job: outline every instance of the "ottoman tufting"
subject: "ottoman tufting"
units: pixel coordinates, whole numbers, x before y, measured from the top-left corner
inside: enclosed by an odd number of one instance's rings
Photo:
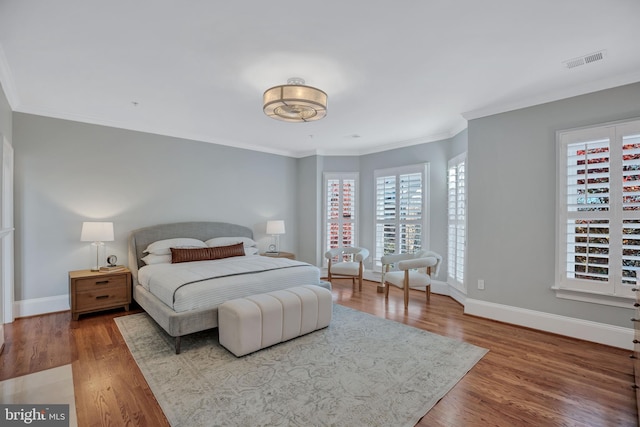
[[[218,307],[218,317],[219,339],[220,344],[239,357],[287,340],[303,335],[328,326],[332,315],[332,296],[330,290],[314,285],[305,285],[287,289],[226,301]]]

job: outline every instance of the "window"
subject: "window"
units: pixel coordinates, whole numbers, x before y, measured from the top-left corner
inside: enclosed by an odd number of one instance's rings
[[[357,246],[357,197],[358,173],[324,173],[324,212],[325,222],[324,233],[325,251],[332,248],[341,247],[350,247]],[[326,263],[324,256],[322,261]]]
[[[559,160],[559,187],[558,262],[558,288],[619,297],[633,297],[632,289],[640,271],[640,120],[576,130],[558,132]]]
[[[375,209],[376,217],[374,266],[379,269],[381,265],[380,261],[382,256],[397,253],[413,253],[427,247],[422,243],[427,241],[427,212],[426,208],[428,183],[428,164],[424,164],[401,168],[380,170],[375,171],[376,204]]]
[[[466,173],[466,152],[452,159],[448,163],[448,225],[447,282],[459,290],[466,293],[464,281],[465,253],[466,243],[466,187],[465,183]]]

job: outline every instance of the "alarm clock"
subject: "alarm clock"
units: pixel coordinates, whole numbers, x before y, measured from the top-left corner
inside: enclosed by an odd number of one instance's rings
[[[109,255],[107,258],[107,262],[109,267],[111,267],[116,266],[117,260],[117,259],[116,255]]]

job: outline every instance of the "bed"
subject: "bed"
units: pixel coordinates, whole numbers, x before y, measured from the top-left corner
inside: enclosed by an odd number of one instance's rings
[[[330,283],[321,281],[319,269],[310,264],[283,258],[264,257],[258,255],[240,256],[214,260],[187,262],[174,264],[165,262],[149,265],[142,259],[150,255],[144,251],[152,244],[170,239],[194,239],[205,242],[215,238],[231,238],[251,241],[253,237],[252,229],[240,225],[222,222],[182,222],[156,225],[131,231],[129,238],[129,267],[132,273],[133,295],[135,300],[170,336],[175,337],[176,354],[180,353],[180,336],[217,327],[218,323],[217,307],[226,300],[307,284],[319,285],[331,289]],[[180,284],[178,280],[185,280],[187,284]],[[189,279],[180,279],[183,275]]]

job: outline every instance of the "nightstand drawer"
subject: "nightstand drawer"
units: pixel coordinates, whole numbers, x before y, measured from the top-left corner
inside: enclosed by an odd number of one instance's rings
[[[94,290],[101,288],[114,287],[119,287],[125,289],[127,285],[127,279],[126,275],[117,275],[119,276],[101,277],[96,277],[81,279],[76,279],[76,291],[79,292]]]
[[[69,272],[69,292],[71,313],[73,320],[78,320],[80,315],[102,310],[121,307],[128,311],[132,298],[131,279],[131,273],[126,267],[116,272],[98,272],[87,270],[79,270]]]
[[[104,307],[109,307],[120,304],[129,304],[129,299],[128,289],[124,286],[119,286],[115,287],[96,288],[92,290],[79,292],[76,295],[76,307],[77,311],[83,311],[96,309]]]

